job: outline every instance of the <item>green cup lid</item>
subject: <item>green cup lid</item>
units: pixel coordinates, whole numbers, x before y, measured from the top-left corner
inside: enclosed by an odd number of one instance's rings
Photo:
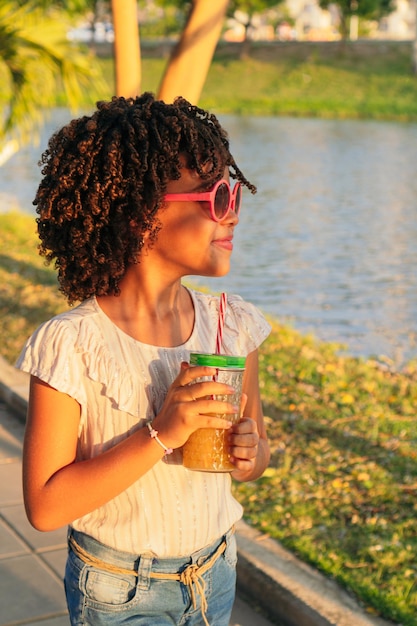
[[[246,358],[242,356],[233,356],[220,354],[198,353],[190,353],[190,364],[193,365],[205,366],[221,368],[235,368],[244,369]]]

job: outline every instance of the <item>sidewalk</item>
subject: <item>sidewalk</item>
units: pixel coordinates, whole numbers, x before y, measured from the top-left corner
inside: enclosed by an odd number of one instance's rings
[[[66,551],[66,528],[49,533],[41,533],[33,529],[27,521],[23,506],[21,488],[21,453],[28,392],[28,379],[26,375],[15,370],[0,357],[0,626],[36,625],[55,626],[69,626],[62,583]],[[334,583],[320,575],[316,570],[299,561],[277,543],[242,522],[237,526],[237,538],[239,554],[238,569],[238,597],[230,626],[271,626],[271,622],[287,626],[394,626],[388,622],[366,614],[351,597]],[[270,618],[270,622],[252,609],[253,605],[261,608]]]

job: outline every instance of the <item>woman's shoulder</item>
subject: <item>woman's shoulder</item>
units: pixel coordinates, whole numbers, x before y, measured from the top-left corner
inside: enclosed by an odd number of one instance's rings
[[[265,317],[258,307],[249,301],[244,299],[239,294],[226,294],[226,299],[228,310],[236,314],[254,314]],[[203,307],[214,310],[217,316],[219,311],[221,298],[221,294],[215,294],[194,290],[196,289],[188,289],[192,295],[194,300]]]
[[[226,309],[224,321],[224,348],[229,350],[232,355],[238,350],[248,352],[256,349],[264,340],[269,335],[271,328],[264,315],[256,305],[244,299],[239,294],[227,294],[226,299]],[[200,315],[211,321],[212,326],[217,326],[220,310],[221,295],[216,295],[199,291],[192,291],[192,296],[198,307]]]
[[[203,291],[197,290],[193,288],[187,288],[194,300],[206,307],[212,307],[218,309],[220,304],[221,294],[217,294]],[[249,304],[239,295],[235,294],[227,294],[227,303],[235,305],[237,303]]]
[[[89,299],[77,306],[66,311],[60,313],[39,325],[27,340],[17,363],[18,368],[21,361],[31,353],[36,353],[43,357],[48,353],[66,353],[68,357],[72,354],[77,351],[77,346],[83,342],[80,338],[83,326],[86,320],[92,320],[95,316],[96,312],[93,300]]]
[[[65,393],[76,399],[81,406],[87,403],[86,380],[102,383],[107,390],[107,395],[117,400],[116,405],[123,407],[122,397],[124,392],[131,413],[134,400],[132,379],[128,371],[125,371],[115,358],[106,342],[105,318],[101,314],[95,299],[90,299],[71,309],[55,316],[38,327],[24,345],[15,367],[39,378],[61,392]]]
[[[82,356],[87,349],[91,349],[91,340],[86,339],[89,334],[83,326],[83,321],[91,319],[95,314],[93,301],[85,301],[78,306],[57,315],[41,324],[27,340],[15,364],[17,368],[37,377],[49,384],[56,389],[77,399],[81,404],[85,399],[82,394],[80,381]],[[99,344],[94,339],[94,344]]]

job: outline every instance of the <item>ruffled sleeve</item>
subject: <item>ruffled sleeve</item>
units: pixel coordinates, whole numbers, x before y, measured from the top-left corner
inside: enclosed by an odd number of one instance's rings
[[[63,316],[58,316],[40,326],[27,341],[16,363],[16,367],[37,377],[59,391],[67,394],[75,399],[83,406],[86,400],[82,379],[84,368],[77,348],[78,330],[71,324],[67,322]]]
[[[228,311],[227,332],[225,333],[226,349],[228,338],[236,334],[236,341],[241,347],[244,353],[248,354],[258,348],[268,336],[271,331],[271,327],[259,309],[251,303],[243,300],[239,295],[230,295],[228,298]]]
[[[134,384],[132,372],[137,372],[137,363],[132,357],[129,342],[116,332],[114,326],[98,313],[94,301],[88,301],[73,310],[57,316],[39,327],[28,340],[16,364],[17,367],[39,378],[57,390],[74,398],[81,406],[86,407],[91,400],[92,392],[92,383],[97,383],[102,388],[96,392],[107,397],[114,407],[137,416],[143,401],[143,385]]]

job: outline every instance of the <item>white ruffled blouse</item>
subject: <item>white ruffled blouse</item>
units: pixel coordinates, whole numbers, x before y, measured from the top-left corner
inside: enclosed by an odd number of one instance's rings
[[[195,322],[191,337],[181,346],[164,348],[139,342],[122,331],[104,313],[94,297],[41,325],[28,340],[17,362],[17,367],[39,378],[56,389],[76,399],[81,408],[77,459],[81,460],[97,456],[139,428],[160,410],[169,387],[178,374],[181,361],[188,361],[190,352],[215,352],[219,297],[189,290],[194,304]],[[181,455],[177,452],[161,461],[121,494],[97,509],[73,522],[73,527],[116,549],[136,554],[152,553],[161,558],[185,556],[211,543],[229,529],[242,516],[242,507],[231,495],[231,476],[227,473],[208,473],[189,470],[181,466]],[[223,336],[222,353],[245,356],[257,348],[270,332],[270,326],[256,307],[237,296],[229,296]]]

